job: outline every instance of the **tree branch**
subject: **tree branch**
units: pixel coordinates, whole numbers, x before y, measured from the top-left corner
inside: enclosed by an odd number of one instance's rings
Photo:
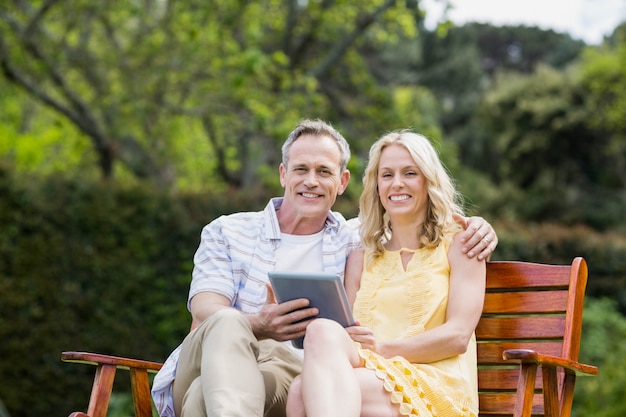
[[[308,26],[311,30],[299,39],[293,36],[293,32],[288,36],[291,36],[292,40],[297,41],[294,45],[288,46],[286,50],[285,50],[290,58],[290,66],[292,69],[297,67],[307,49],[308,45],[311,45],[315,40],[316,36],[316,32],[321,25],[320,25],[322,13],[315,19],[311,19],[307,16],[309,20]],[[323,0],[320,6],[322,11],[326,10],[332,6],[335,0]],[[293,17],[294,21],[291,23],[294,29],[297,25],[297,12]],[[298,2],[294,0],[294,2]]]
[[[347,50],[358,38],[358,37],[374,23],[380,15],[393,6],[394,6],[397,0],[388,0],[373,12],[358,19],[355,29],[332,48],[324,60],[316,67],[311,70],[310,74],[317,79],[323,79],[334,65],[338,62]]]

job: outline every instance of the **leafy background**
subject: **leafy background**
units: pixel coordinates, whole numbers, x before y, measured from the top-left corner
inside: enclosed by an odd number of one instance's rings
[[[501,241],[493,258],[565,263],[584,255],[590,267],[581,358],[600,367],[600,376],[578,380],[574,416],[623,416],[626,373],[619,364],[624,350],[626,299],[626,116],[626,26],[622,24],[598,46],[589,46],[562,33],[531,27],[441,23],[435,31],[426,30],[419,1],[365,0],[359,1],[165,1],[11,0],[0,3],[0,359],[0,400],[9,416],[60,415],[86,408],[93,368],[59,362],[62,350],[86,350],[163,361],[188,330],[189,317],[185,307],[193,256],[202,226],[221,214],[262,208],[268,197],[282,193],[276,175],[280,158],[279,147],[299,119],[319,117],[333,123],[346,136],[353,150],[351,186],[335,207],[349,217],[355,215],[368,146],[385,131],[408,127],[431,137],[467,199],[467,212],[485,217],[495,226]],[[120,377],[109,415],[131,415],[124,375]]]

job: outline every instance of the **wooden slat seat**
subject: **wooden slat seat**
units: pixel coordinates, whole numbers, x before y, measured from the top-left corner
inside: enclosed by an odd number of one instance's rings
[[[486,296],[482,316],[476,330],[477,342],[480,417],[570,417],[576,376],[583,374],[595,375],[599,371],[596,367],[578,363],[584,298],[588,272],[584,258],[574,258],[572,265],[552,265],[511,261],[487,262]],[[117,368],[130,370],[132,392],[136,417],[151,417],[152,413],[148,372],[156,372],[162,364],[111,356],[79,352],[64,352],[61,360],[94,364],[97,368],[87,413],[73,412],[70,417],[105,417]]]

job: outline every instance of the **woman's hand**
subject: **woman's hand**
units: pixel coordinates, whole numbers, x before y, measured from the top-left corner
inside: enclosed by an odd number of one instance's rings
[[[471,258],[477,255],[477,260],[488,260],[498,244],[498,238],[496,233],[492,226],[487,221],[481,217],[464,217],[457,214],[453,214],[453,219],[465,229],[461,234],[461,238],[463,243],[462,252]]]
[[[362,327],[359,322],[356,322],[354,326],[348,327],[345,329],[353,341],[360,343],[361,347],[372,351],[377,353],[377,346],[375,338],[372,330],[366,327]]]

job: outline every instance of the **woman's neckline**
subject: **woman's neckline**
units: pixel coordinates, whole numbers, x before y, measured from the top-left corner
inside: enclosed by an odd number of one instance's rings
[[[386,251],[392,253],[407,252],[411,253],[415,253],[420,250],[418,249],[412,249],[404,247],[394,250],[389,249],[385,248]]]

